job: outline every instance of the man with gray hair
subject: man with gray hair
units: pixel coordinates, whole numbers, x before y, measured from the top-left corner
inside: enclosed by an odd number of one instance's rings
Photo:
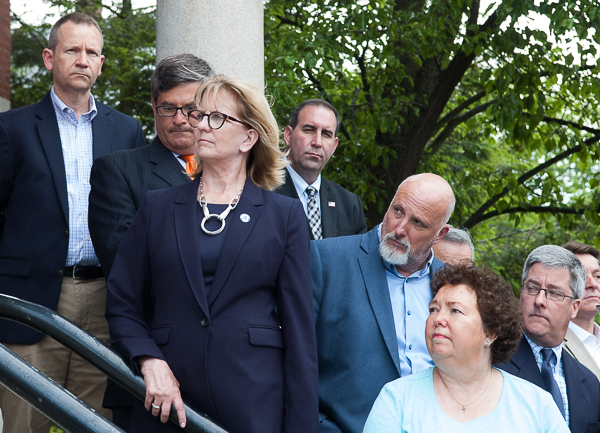
[[[447,222],[453,210],[455,201],[452,189],[444,179],[434,174],[424,173],[407,178],[399,187],[381,224],[365,234],[311,241],[311,268],[315,311],[319,366],[320,432],[361,433],[375,399],[385,384],[400,377],[419,372],[433,366],[425,341],[425,323],[429,314],[429,304],[432,299],[430,277],[444,264],[433,256],[431,247],[448,232]]]
[[[585,284],[585,272],[580,262],[574,254],[562,247],[551,245],[543,245],[532,251],[525,262],[522,278],[520,305],[524,337],[515,353],[508,362],[497,366],[514,375],[529,381],[550,392],[569,426],[572,433],[582,433],[595,432],[600,428],[600,383],[589,369],[585,367],[561,348],[570,322],[576,315],[580,307],[581,299]]]
[[[157,135],[150,145],[133,150],[113,153],[97,159],[94,163],[91,173],[91,192],[89,198],[89,228],[92,241],[104,273],[108,277],[120,242],[148,191],[180,185],[190,181],[190,177],[185,173],[193,171],[193,158],[195,143],[193,131],[188,122],[187,112],[196,109],[194,100],[196,91],[205,78],[212,76],[213,72],[207,62],[191,54],[180,54],[166,57],[158,63],[151,80],[152,103]],[[113,382],[109,380],[103,406],[112,408],[114,423],[127,431],[131,414],[131,397]]]
[[[433,249],[435,256],[447,265],[455,266],[463,262],[474,262],[474,247],[469,232],[465,229],[458,229],[450,225],[449,226],[449,230],[439,242],[433,246]]]

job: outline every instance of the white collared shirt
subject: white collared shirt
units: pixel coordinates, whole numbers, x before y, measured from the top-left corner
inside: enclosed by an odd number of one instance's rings
[[[290,165],[286,166],[294,185],[307,217],[308,219],[308,212],[307,208],[308,204],[308,195],[306,192],[306,188],[310,186],[314,187],[316,191],[315,197],[320,216],[321,215],[320,200],[321,177],[320,173],[315,182],[309,185],[297,172],[296,173]]]
[[[576,324],[570,321],[569,327],[577,337],[581,340],[588,351],[600,369],[600,326],[594,322],[594,334],[590,333]]]

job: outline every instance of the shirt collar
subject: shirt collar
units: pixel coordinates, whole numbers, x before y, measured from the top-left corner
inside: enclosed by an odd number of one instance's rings
[[[545,347],[540,346],[534,342],[524,333],[524,335],[530,345],[535,357],[536,361],[541,365],[542,359],[541,350]],[[556,366],[561,362],[562,348],[562,343],[555,347],[551,348],[554,353],[555,353],[556,357]]]
[[[589,333],[588,331],[582,328],[573,322],[569,322],[569,327],[578,338],[583,342],[589,339],[592,339],[595,345],[598,341],[598,337],[600,333],[599,326],[594,322],[594,334]]]
[[[319,174],[316,180],[310,185],[288,164],[286,167],[293,181],[295,187],[299,196],[304,193],[308,185],[313,187],[317,190],[317,194],[320,190],[321,182],[321,174]]]
[[[427,262],[424,267],[417,271],[407,277],[405,277],[398,272],[395,266],[391,264],[382,258],[385,268],[397,276],[401,278],[420,278],[424,276],[429,275],[430,271],[430,268],[434,258],[433,249],[430,252],[429,258]],[[381,244],[381,237],[382,223],[380,223],[377,228],[377,232],[379,241]]]
[[[50,92],[54,108],[57,114],[64,118],[65,117],[69,117],[71,114],[74,115],[74,110],[66,105],[58,96],[55,92],[54,85],[53,85]],[[83,114],[82,116],[89,116],[90,121],[95,117],[97,113],[97,109],[94,98],[90,93],[89,100],[89,111]]]

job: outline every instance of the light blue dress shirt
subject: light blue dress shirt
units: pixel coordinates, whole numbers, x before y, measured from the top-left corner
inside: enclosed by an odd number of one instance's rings
[[[425,337],[425,327],[429,312],[429,304],[433,298],[430,286],[430,270],[434,257],[431,251],[431,257],[423,268],[407,277],[398,273],[395,267],[384,260],[387,281],[390,294],[398,347],[401,372],[402,377],[422,371],[434,365],[427,348]],[[379,239],[381,243],[381,223],[378,229]]]
[[[502,394],[496,407],[488,414],[480,418],[464,423],[453,420],[442,410],[437,401],[433,384],[433,367],[420,373],[398,379],[385,385],[374,404],[362,433],[480,433],[569,433],[569,429],[550,394],[533,384],[503,371],[499,371],[503,377]]]
[[[299,198],[303,206],[305,214],[308,218],[308,212],[307,208],[308,200],[308,195],[306,192],[306,188],[309,186],[315,187],[316,191],[315,197],[319,213],[321,216],[320,199],[321,175],[318,176],[314,183],[310,185],[296,172],[292,169],[290,165],[287,165],[286,167],[290,175],[296,190]]]
[[[68,223],[69,239],[68,252],[66,266],[80,265],[85,266],[98,266],[99,262],[93,248],[88,228],[88,199],[90,191],[90,174],[93,161],[93,147],[92,120],[97,114],[96,104],[91,94],[89,101],[89,111],[78,118],[73,110],[65,104],[56,94],[53,86],[51,90],[51,96],[57,119],[61,142],[66,175],[67,184],[69,219]]]
[[[569,415],[567,391],[566,383],[562,365],[562,344],[556,347],[550,349],[556,354],[555,364],[551,360],[551,364],[554,378],[560,391],[562,397],[566,422],[569,424]],[[524,334],[525,337],[532,349],[538,368],[541,372],[543,360],[542,358],[541,351],[543,347],[538,345],[534,342],[526,335]]]

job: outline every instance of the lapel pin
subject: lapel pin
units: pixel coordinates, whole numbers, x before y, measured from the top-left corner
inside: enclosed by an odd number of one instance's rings
[[[240,220],[244,223],[248,223],[250,220],[250,216],[248,214],[244,213],[240,215]]]
[[[336,205],[334,201],[329,201],[328,204],[329,207],[335,207]]]

